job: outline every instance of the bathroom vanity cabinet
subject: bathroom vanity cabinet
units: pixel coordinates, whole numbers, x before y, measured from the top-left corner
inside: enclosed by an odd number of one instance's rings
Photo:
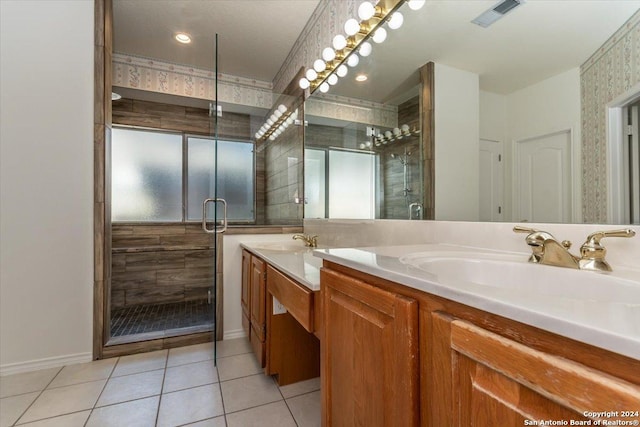
[[[266,360],[266,268],[266,263],[258,257],[254,256],[247,250],[243,250],[242,255],[242,287],[241,291],[242,323],[243,328],[251,344],[252,348],[261,367],[265,368]]]
[[[242,281],[241,302],[243,314],[243,327],[248,336],[255,354],[267,375],[275,375],[279,384],[284,385],[320,376],[320,349],[317,326],[319,291],[313,291],[268,263],[267,261],[245,249],[242,260]]]
[[[640,361],[592,346],[358,271],[325,260],[321,273],[324,329],[322,336],[322,384],[323,426],[365,425],[370,426],[413,425],[434,426],[523,426],[526,420],[589,420],[591,412],[609,411],[618,413],[604,420],[640,420]]]

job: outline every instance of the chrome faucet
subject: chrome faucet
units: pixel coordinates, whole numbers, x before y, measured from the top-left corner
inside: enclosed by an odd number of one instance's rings
[[[612,271],[610,265],[605,261],[606,249],[600,244],[600,240],[605,237],[631,237],[635,236],[635,231],[628,229],[605,231],[601,231],[590,234],[580,250],[581,257],[579,258],[570,253],[571,242],[567,240],[560,242],[548,232],[524,227],[517,226],[512,229],[517,233],[528,233],[525,240],[532,250],[532,254],[528,262],[571,268],[595,271]]]
[[[317,235],[311,236],[304,234],[296,234],[291,238],[294,240],[302,240],[305,244],[306,247],[310,247],[314,248],[317,247]]]

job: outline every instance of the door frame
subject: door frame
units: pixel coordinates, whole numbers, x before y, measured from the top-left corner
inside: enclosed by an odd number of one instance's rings
[[[576,143],[576,138],[573,126],[557,130],[520,138],[512,140],[511,147],[512,156],[511,175],[513,184],[511,191],[512,221],[518,222],[519,209],[517,207],[518,196],[517,191],[519,185],[518,172],[518,157],[520,144],[531,140],[563,134],[568,134],[569,138],[569,147],[570,165],[569,178],[571,182],[570,188],[571,210],[570,223],[582,223],[581,200],[581,187],[580,150]]]
[[[623,168],[624,158],[624,154],[623,146],[626,135],[624,131],[625,125],[625,121],[623,115],[623,111],[625,107],[640,100],[640,82],[610,102],[606,104],[606,133],[607,137],[606,146],[607,208],[607,222],[614,224],[628,224],[630,221],[626,217],[625,192],[625,185],[623,175],[614,172]]]
[[[500,179],[498,184],[499,186],[498,190],[499,194],[499,204],[501,208],[501,212],[497,214],[498,217],[495,221],[499,222],[505,220],[505,166],[506,160],[504,151],[504,145],[503,141],[498,140],[489,138],[485,138],[479,137],[479,143],[480,151],[482,151],[482,142],[495,143],[499,148],[499,156],[503,159],[499,161],[501,170],[500,171]]]

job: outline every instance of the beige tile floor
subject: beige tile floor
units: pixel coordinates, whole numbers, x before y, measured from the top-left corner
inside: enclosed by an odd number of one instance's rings
[[[282,387],[262,373],[246,339],[219,341],[217,368],[213,363],[213,343],[204,344],[104,360],[8,376],[0,377],[0,427],[20,426],[39,427],[159,427],[180,426],[219,427],[320,426],[320,383],[318,378]]]

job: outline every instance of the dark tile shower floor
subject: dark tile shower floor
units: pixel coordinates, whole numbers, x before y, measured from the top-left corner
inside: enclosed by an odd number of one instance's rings
[[[209,326],[213,324],[213,312],[212,305],[208,304],[206,300],[196,300],[183,302],[132,306],[111,310],[111,336],[116,337],[144,333],[154,332],[198,326]]]

